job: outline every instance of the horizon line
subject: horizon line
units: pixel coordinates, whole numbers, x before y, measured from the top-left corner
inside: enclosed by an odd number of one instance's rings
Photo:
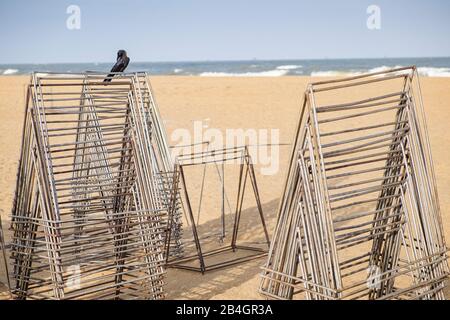
[[[450,56],[415,56],[413,57],[372,57],[366,58],[362,57],[348,58],[290,58],[276,59],[278,58],[262,59],[257,58],[251,59],[231,59],[227,60],[221,59],[216,60],[212,59],[186,60],[173,60],[147,61],[135,61],[131,60],[132,63],[193,63],[216,62],[245,62],[258,61],[262,62],[273,61],[313,61],[336,60],[370,60],[393,59],[433,59],[450,58]],[[39,65],[72,64],[94,64],[113,63],[116,61],[104,61],[100,62],[97,61],[93,62],[44,62],[38,63],[34,62],[10,63],[0,63],[0,65]]]

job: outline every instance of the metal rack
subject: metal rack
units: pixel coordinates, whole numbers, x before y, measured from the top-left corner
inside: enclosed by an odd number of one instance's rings
[[[164,240],[167,226],[169,194],[165,192],[165,172],[170,171],[172,164],[162,122],[145,73],[117,74],[113,82],[103,83],[106,74],[91,73],[75,74],[33,73],[28,90],[21,151],[11,223],[13,234],[11,251],[13,281],[11,290],[15,299],[164,299]],[[179,234],[173,234],[174,251],[180,250]],[[177,225],[177,213],[171,213]]]
[[[444,299],[443,291],[448,273],[447,255],[434,172],[417,71],[414,66],[342,79],[312,83],[305,92],[287,177],[279,210],[277,225],[267,260],[261,276],[260,292],[269,298],[284,299]],[[358,99],[351,101],[346,94],[351,92]]]
[[[211,150],[183,155],[177,158],[173,180],[175,189],[171,194],[181,198],[188,225],[191,229],[195,249],[193,254],[187,254],[183,257],[177,258],[172,258],[168,251],[166,255],[167,259],[167,265],[170,267],[199,272],[203,273],[223,268],[262,257],[266,255],[270,242],[262,207],[252,161],[247,146],[215,150]],[[221,212],[218,224],[220,230],[218,236],[220,243],[219,247],[204,249],[208,236],[199,231],[199,220],[202,203],[207,165],[215,166],[219,179],[221,199]],[[261,224],[265,240],[263,245],[238,245],[238,235],[245,193],[249,180],[251,184],[257,211],[260,221],[256,222]],[[232,227],[227,228],[225,221],[225,210],[226,204],[230,205],[225,186],[225,164],[230,164],[239,168],[235,209],[231,214],[233,220]],[[192,203],[192,190],[188,190],[189,181],[185,173],[186,168],[194,166],[203,167],[202,182],[200,193],[197,219],[195,219]],[[232,235],[228,244],[224,244],[228,234]],[[217,261],[209,262],[204,261],[211,258]],[[226,257],[228,253],[232,253],[230,257]],[[238,251],[245,254],[238,255]],[[166,241],[171,239],[167,236]],[[188,243],[187,239],[183,243]],[[209,195],[213,192],[209,191]],[[174,204],[171,208],[175,208]]]

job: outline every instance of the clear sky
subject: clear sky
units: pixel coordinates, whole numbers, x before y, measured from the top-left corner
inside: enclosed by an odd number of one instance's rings
[[[285,0],[68,0],[9,0],[0,0],[0,63],[101,62],[114,61],[117,49],[126,49],[134,61],[246,60],[251,59],[295,59],[450,56],[450,0]],[[71,31],[66,27],[67,7],[73,4],[81,8],[81,29]],[[367,17],[367,7],[373,4],[381,8],[381,30],[369,30],[366,25]]]

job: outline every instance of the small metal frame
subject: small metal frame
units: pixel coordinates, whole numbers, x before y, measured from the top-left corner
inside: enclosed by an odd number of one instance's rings
[[[168,267],[176,268],[204,273],[255,259],[267,255],[267,249],[261,248],[254,246],[243,246],[238,244],[237,241],[244,197],[247,184],[247,180],[250,180],[266,242],[268,248],[270,244],[269,237],[264,217],[253,165],[247,146],[187,154],[177,158],[173,180],[175,189],[179,188],[179,191],[173,190],[172,195],[181,195],[185,215],[188,222],[192,228],[192,234],[196,249],[196,253],[192,255],[173,259],[172,260],[168,250],[166,254]],[[225,189],[224,174],[224,165],[232,161],[239,166],[239,175],[238,188],[231,240],[229,244],[220,248],[210,250],[205,252],[202,248],[201,237],[198,232],[198,221],[195,220],[188,190],[184,168],[191,166],[197,166],[211,164],[215,165],[221,181],[222,190],[221,217],[222,224],[221,235],[221,240],[225,239],[225,208],[227,197]],[[205,263],[205,257],[210,257],[227,253],[228,252],[235,252],[238,250],[247,251],[251,254],[245,256],[215,263],[209,265]],[[200,195],[199,214],[201,205],[205,175],[205,171],[203,171],[203,181]],[[199,266],[197,267],[188,264],[198,260]],[[170,242],[170,234],[165,240]],[[222,173],[218,170],[221,165]]]

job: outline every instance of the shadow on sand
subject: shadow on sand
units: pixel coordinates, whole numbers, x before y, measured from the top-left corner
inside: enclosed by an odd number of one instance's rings
[[[169,268],[166,279],[167,285],[166,284],[167,299],[196,299],[200,300],[213,298],[230,289],[250,280],[256,275],[260,273],[260,268],[264,263],[266,258],[262,257],[257,259],[221,269],[207,272],[203,275],[197,272]],[[256,206],[242,211],[241,223],[239,229],[242,237],[238,237],[240,244],[253,243],[264,244],[264,238],[263,230],[259,218]],[[268,227],[270,237],[276,222],[277,211],[279,200],[274,200],[263,205],[263,212]],[[220,233],[220,217],[201,225],[201,229],[209,231],[202,236],[206,238]],[[257,282],[254,287],[249,288],[249,297],[258,298],[257,287]],[[229,257],[225,255],[217,258],[222,260],[231,258],[232,252]],[[186,228],[183,232],[187,235],[191,231]],[[188,251],[191,251],[192,244],[188,244]],[[231,221],[229,214],[226,220]],[[229,225],[227,222],[227,229],[230,230]]]

